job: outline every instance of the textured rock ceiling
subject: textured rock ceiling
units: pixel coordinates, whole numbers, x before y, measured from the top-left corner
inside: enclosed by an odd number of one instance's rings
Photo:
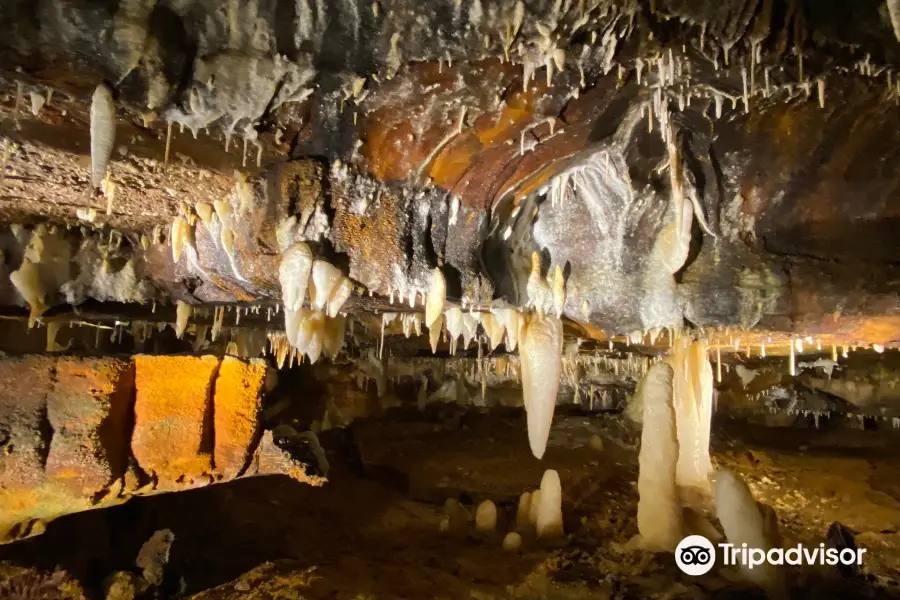
[[[150,317],[151,304],[280,303],[279,250],[286,238],[305,241],[355,282],[349,312],[398,311],[397,297],[422,305],[432,268],[443,271],[450,305],[526,307],[532,252],[540,252],[542,278],[563,269],[567,323],[587,338],[680,327],[753,327],[761,331],[829,335],[839,342],[891,344],[897,337],[898,179],[900,55],[887,4],[877,2],[724,1],[401,1],[52,1],[10,0],[0,7],[3,155],[0,301],[8,315],[21,315],[28,302],[8,280],[38,244],[47,316],[89,301],[144,302],[144,309],[107,305],[109,314]],[[111,90],[115,107],[115,140],[103,192],[91,182],[92,96],[101,82]],[[180,215],[189,229],[185,254],[173,260],[171,223]],[[109,123],[94,119],[94,144]],[[218,219],[203,218],[216,202]]]

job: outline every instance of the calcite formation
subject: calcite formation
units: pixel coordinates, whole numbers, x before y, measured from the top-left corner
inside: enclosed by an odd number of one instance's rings
[[[642,382],[640,391],[643,410],[643,424],[639,462],[638,492],[640,496],[637,518],[642,547],[658,550],[673,550],[683,536],[681,508],[676,487],[676,467],[679,454],[679,441],[677,435],[675,410],[673,404],[673,369],[665,363],[658,363],[650,369]]]

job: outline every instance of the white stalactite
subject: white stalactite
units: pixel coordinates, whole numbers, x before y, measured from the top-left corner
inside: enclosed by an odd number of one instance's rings
[[[529,315],[523,319],[519,333],[523,396],[527,417],[529,443],[535,458],[541,458],[545,451],[556,403],[561,369],[561,358],[563,342],[563,328],[559,318],[549,315]]]

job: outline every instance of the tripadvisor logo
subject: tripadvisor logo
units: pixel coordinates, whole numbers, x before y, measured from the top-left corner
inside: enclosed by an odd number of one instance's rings
[[[691,535],[683,539],[676,548],[675,553],[676,562],[679,568],[685,573],[689,575],[696,576],[702,575],[710,571],[714,565],[716,557],[714,545],[706,538],[698,535]]]
[[[863,548],[826,548],[824,543],[820,543],[818,547],[805,547],[801,544],[785,549],[781,548],[765,549],[748,547],[746,543],[739,546],[729,543],[716,544],[721,551],[722,565],[741,566],[749,569],[766,564],[778,566],[785,565],[822,565],[835,566],[839,564],[861,566],[863,556],[868,550]],[[692,535],[683,539],[676,548],[675,557],[677,565],[684,573],[694,576],[702,575],[710,571],[716,562],[716,551],[714,545],[707,538],[697,535]]]

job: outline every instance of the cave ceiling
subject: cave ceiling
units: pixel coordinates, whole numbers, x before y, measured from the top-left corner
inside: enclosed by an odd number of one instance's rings
[[[302,243],[348,278],[349,297],[340,309],[371,325],[357,332],[375,341],[386,314],[423,312],[437,269],[448,306],[483,312],[508,308],[561,314],[567,337],[637,339],[684,328],[742,333],[745,344],[799,335],[843,345],[890,345],[899,339],[900,218],[900,54],[893,3],[780,0],[519,1],[443,0],[54,1],[8,0],[0,6],[0,74],[2,78],[0,206],[0,311],[9,318],[175,321],[176,303],[194,306],[195,318],[213,323],[224,305],[260,327],[283,328],[281,258],[293,244]]]

